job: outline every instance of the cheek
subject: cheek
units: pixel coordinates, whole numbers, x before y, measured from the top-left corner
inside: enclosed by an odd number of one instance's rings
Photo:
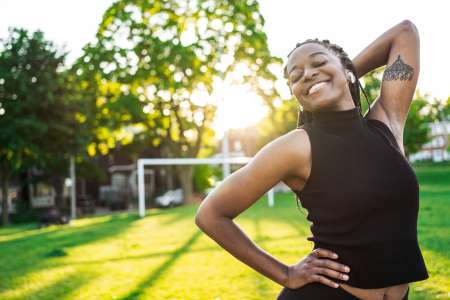
[[[294,84],[294,85],[291,86],[291,88],[293,95],[298,99],[296,100],[302,101],[304,96],[303,95],[301,89],[299,85]]]
[[[339,68],[333,68],[332,73],[333,71],[333,76],[336,86],[341,87],[346,85],[347,83],[345,75],[341,69]]]

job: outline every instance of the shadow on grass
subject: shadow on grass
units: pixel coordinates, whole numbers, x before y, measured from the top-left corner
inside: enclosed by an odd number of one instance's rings
[[[139,283],[135,289],[128,294],[120,298],[122,300],[127,300],[136,299],[142,294],[144,290],[151,288],[160,277],[162,275],[184,254],[188,252],[191,247],[201,235],[203,233],[199,230],[197,230],[183,245],[171,253],[171,257],[168,259],[149,275],[149,277]]]
[[[5,237],[16,234],[21,234],[25,232],[32,231],[38,228],[36,223],[25,223],[27,224],[22,224],[14,225],[16,224],[11,224],[5,227],[3,226],[0,227],[0,237]]]
[[[51,300],[56,299],[63,299],[71,294],[71,293],[90,281],[94,276],[93,274],[85,274],[81,277],[76,271],[61,278],[50,284],[42,286],[41,288],[24,293],[19,296],[21,297],[9,297],[4,299],[17,300],[21,300],[25,299],[30,300],[41,300],[47,299]]]
[[[56,266],[61,267],[65,266],[88,265],[93,265],[105,263],[118,262],[130,260],[136,260],[154,258],[171,255],[174,251],[160,251],[146,254],[129,256],[123,256],[104,259],[95,260],[89,259],[90,260],[71,261],[67,263],[56,263],[51,266]],[[292,239],[299,237],[296,235],[290,235],[278,238],[266,237],[255,238],[254,241],[257,243],[262,243],[266,241],[270,242],[275,241],[280,241]],[[201,247],[189,250],[190,253],[194,253],[209,252],[218,251],[220,252],[225,250],[219,246],[214,246],[210,247]],[[58,257],[58,252],[53,255]]]
[[[0,278],[13,278],[10,282],[14,285],[14,278],[20,278],[32,272],[52,267],[59,266],[52,256],[56,253],[64,253],[71,248],[106,239],[118,235],[128,229],[132,223],[139,218],[134,215],[114,215],[105,222],[97,223],[79,227],[62,227],[58,229],[8,241],[4,241],[0,243]],[[0,292],[1,292],[12,286],[6,287],[0,280]]]
[[[173,208],[167,209],[164,210],[168,212],[169,212],[171,216],[171,217],[166,220],[162,221],[161,224],[163,226],[174,225],[178,222],[182,221],[186,219],[192,219],[192,222],[194,222],[195,216],[196,211],[198,207],[198,203],[192,203],[194,204],[190,204]]]

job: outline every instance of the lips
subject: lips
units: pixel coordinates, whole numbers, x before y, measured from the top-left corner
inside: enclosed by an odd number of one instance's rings
[[[331,81],[329,80],[324,80],[316,82],[309,86],[305,93],[306,97],[307,95],[311,95],[310,94],[311,89],[313,93],[317,90],[314,87],[314,86],[319,84],[321,83],[325,83]],[[319,90],[321,86],[319,85]]]

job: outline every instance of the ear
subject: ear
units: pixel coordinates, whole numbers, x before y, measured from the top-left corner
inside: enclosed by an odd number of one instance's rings
[[[347,80],[353,83],[355,82],[356,78],[352,71],[351,70],[345,69],[345,72]]]
[[[352,72],[348,69],[344,69],[344,72],[347,79],[349,77],[349,73],[350,73]]]

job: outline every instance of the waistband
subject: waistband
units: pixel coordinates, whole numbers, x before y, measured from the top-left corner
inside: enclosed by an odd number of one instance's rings
[[[339,258],[335,261],[350,266],[349,280],[340,280],[333,278],[329,278],[339,283],[346,283],[352,286],[360,288],[381,288],[406,283],[424,280],[429,277],[422,254],[419,247],[417,240],[400,240],[398,241],[389,241],[367,245],[349,246],[342,246],[316,241],[314,243],[314,249],[319,248],[327,249],[337,253]]]

